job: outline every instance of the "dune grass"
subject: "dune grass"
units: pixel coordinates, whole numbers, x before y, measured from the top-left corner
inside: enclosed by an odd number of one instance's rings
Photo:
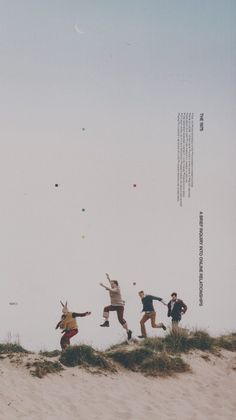
[[[236,333],[231,333],[227,335],[223,335],[215,339],[216,344],[217,346],[225,349],[231,351],[236,351]]]
[[[159,376],[170,375],[177,372],[185,372],[190,370],[189,366],[181,357],[181,355],[190,351],[197,350],[205,351],[214,353],[221,348],[234,351],[236,350],[236,334],[232,333],[231,335],[214,338],[209,335],[206,331],[197,329],[188,331],[184,329],[179,328],[170,331],[163,337],[158,337],[148,338],[138,343],[135,347],[131,348],[127,345],[111,346],[107,352],[108,356],[125,368],[130,370],[142,372],[146,375]]]
[[[158,351],[144,346],[140,346],[131,350],[127,349],[111,351],[107,354],[116,362],[117,362],[127,369],[138,372],[140,372],[148,376],[167,376],[177,372],[185,372],[190,370],[189,365],[179,356],[177,357],[169,354],[163,351]]]
[[[27,354],[30,353],[30,352],[23,348],[20,344],[16,343],[0,343],[0,354],[6,354],[19,353],[23,353]]]
[[[126,340],[119,342],[112,345],[107,348],[106,351],[107,352],[121,348],[122,348],[127,345],[127,340]],[[137,340],[136,340],[137,342],[139,341]]]
[[[191,350],[198,349],[204,351],[211,351],[216,344],[215,339],[210,336],[206,331],[202,330],[195,330],[189,331],[178,328],[170,331],[165,337],[149,338],[145,339],[142,343],[143,346],[158,351],[165,351],[169,353],[183,353],[187,352]]]
[[[171,356],[165,352],[161,352],[155,354],[149,359],[143,361],[139,370],[143,373],[148,376],[169,376],[175,373],[181,373],[185,372],[190,371],[190,366],[179,356]]]
[[[51,351],[41,351],[40,350],[39,355],[50,358],[53,358],[61,355],[61,351],[59,350],[53,350]]]
[[[30,371],[31,375],[40,378],[42,378],[48,374],[61,372],[64,369],[61,364],[57,361],[52,362],[45,359],[41,359],[43,360],[36,360],[33,362],[27,362],[26,367],[31,370]]]
[[[117,362],[127,369],[136,370],[137,366],[141,365],[143,361],[149,358],[153,355],[153,351],[151,349],[143,347],[137,347],[137,348],[130,350],[123,349],[119,349],[114,351],[108,352],[107,353],[110,358],[116,362]]]
[[[114,372],[116,369],[107,357],[101,352],[95,351],[91,346],[85,345],[77,345],[68,347],[65,351],[63,351],[59,360],[65,366],[69,367],[82,366],[86,367],[90,366]]]
[[[64,367],[74,367],[79,366],[87,369],[91,372],[97,373],[108,372],[117,372],[119,365],[126,369],[141,373],[150,376],[167,376],[176,373],[186,372],[190,370],[189,365],[182,359],[181,355],[191,351],[198,350],[208,353],[220,354],[220,349],[225,349],[231,351],[236,351],[236,332],[215,338],[210,336],[207,331],[201,330],[188,330],[177,328],[168,332],[164,337],[159,337],[147,338],[141,341],[133,340],[130,345],[125,341],[111,346],[105,351],[98,351],[87,345],[80,345],[70,346],[64,351],[55,350],[53,351],[43,351],[39,352],[40,359],[29,361],[26,365],[30,370],[31,374],[40,378],[50,373],[60,372]],[[12,358],[30,353],[17,343],[5,343],[0,345],[0,358],[4,359],[6,356]],[[53,360],[47,360],[52,357],[57,359]]]

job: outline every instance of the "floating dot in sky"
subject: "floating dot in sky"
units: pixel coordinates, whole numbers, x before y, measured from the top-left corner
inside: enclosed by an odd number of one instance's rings
[[[82,212],[86,211],[85,210],[85,208],[82,208]]]
[[[15,302],[9,302],[9,305],[17,305],[19,303]]]
[[[85,131],[85,128],[83,126],[82,131]]]
[[[137,184],[133,184],[133,187],[136,188]]]
[[[58,187],[59,185],[60,184],[55,184],[55,187]]]
[[[85,235],[82,235],[81,238],[84,239],[85,239]]]
[[[136,282],[133,282],[134,287],[136,284]]]

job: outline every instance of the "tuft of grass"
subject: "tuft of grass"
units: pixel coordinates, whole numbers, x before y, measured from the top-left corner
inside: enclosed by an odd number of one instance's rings
[[[68,367],[82,366],[87,367],[89,366],[96,367],[114,372],[116,371],[115,367],[111,363],[102,353],[94,350],[91,346],[85,345],[74,345],[76,346],[71,346],[66,349],[61,355],[60,359],[59,359],[62,364]]]
[[[166,348],[165,342],[165,338],[161,337],[152,337],[148,338],[145,338],[141,343],[141,345],[154,351],[164,351]]]
[[[202,330],[193,330],[190,334],[189,340],[190,342],[190,347],[193,349],[198,349],[204,351],[208,350],[208,351],[212,350],[215,344],[215,342],[214,338],[209,335],[206,331]]]
[[[231,351],[236,351],[236,333],[232,333],[228,335],[223,335],[215,339],[216,344],[217,346],[225,349]]]
[[[39,355],[42,356],[50,358],[56,357],[61,355],[61,351],[59,350],[55,350],[51,351],[41,351],[40,350]]]
[[[135,370],[136,370],[137,366],[141,365],[143,361],[147,358],[151,357],[153,355],[153,351],[151,349],[143,347],[139,347],[130,351],[126,350],[119,350],[112,352],[108,355],[116,362],[117,362],[123,366],[128,369]]]
[[[1,342],[0,347],[0,354],[6,354],[19,353],[23,353],[28,354],[29,352],[20,345],[21,344],[15,343],[6,343],[2,344]]]
[[[171,375],[177,372],[185,372],[189,370],[189,365],[184,362],[180,357],[172,356],[163,351],[160,352],[142,345],[137,348],[132,350],[119,350],[109,353],[109,356],[116,362],[117,362],[127,369],[138,372],[140,372],[148,376],[164,376]]]
[[[28,362],[25,366],[29,369],[32,376],[35,376],[39,378],[43,378],[45,375],[53,373],[58,373],[65,369],[61,365],[58,361],[53,362],[45,359],[41,360],[37,360],[32,363]]]
[[[164,349],[169,352],[172,353],[179,353],[186,352],[190,350],[192,346],[191,345],[190,334],[185,330],[178,328],[179,329],[174,329],[169,332],[170,333],[166,335],[163,340]]]
[[[171,356],[165,352],[161,352],[156,354],[150,359],[145,360],[141,365],[140,370],[143,373],[148,376],[169,376],[175,373],[180,373],[189,371],[190,369],[189,365],[179,356]]]
[[[184,353],[194,349],[199,349],[204,351],[213,349],[215,343],[213,338],[205,331],[201,330],[197,330],[189,331],[178,328],[172,330],[163,338],[149,338],[144,340],[143,346],[150,348],[156,351],[165,351],[169,353]]]
[[[106,349],[106,352],[112,351],[117,349],[125,347],[129,345],[127,342],[127,340],[120,342],[116,344],[111,345],[111,346]]]

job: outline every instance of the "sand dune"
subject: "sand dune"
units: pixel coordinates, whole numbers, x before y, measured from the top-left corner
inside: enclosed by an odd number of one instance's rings
[[[220,357],[210,354],[195,352],[184,357],[193,369],[191,373],[182,373],[173,377],[163,378],[154,378],[146,377],[138,373],[130,372],[120,369],[119,374],[92,374],[80,368],[67,368],[61,373],[48,375],[42,379],[32,377],[24,365],[29,360],[36,358],[36,355],[26,355],[15,358],[18,362],[8,358],[0,361],[0,373],[1,377],[0,386],[1,401],[0,406],[0,420],[26,419],[33,420],[101,420],[110,420],[114,418],[118,420],[164,420],[168,419],[197,420],[211,419],[218,420],[231,420],[235,418],[236,406],[235,390],[236,386],[236,357],[235,353],[223,350]]]

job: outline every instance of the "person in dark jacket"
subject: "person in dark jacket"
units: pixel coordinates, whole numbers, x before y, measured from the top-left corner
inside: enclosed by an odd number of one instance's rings
[[[172,326],[174,327],[178,326],[178,324],[180,321],[182,317],[182,314],[185,314],[187,310],[187,306],[182,300],[177,298],[177,293],[175,292],[174,291],[171,295],[171,299],[168,304],[168,311],[167,315],[172,318]]]
[[[143,292],[145,291],[140,291],[139,293],[143,306],[142,312],[144,312],[144,314],[141,320],[140,319],[141,331],[141,335],[137,337],[142,338],[146,338],[147,336],[145,325],[145,324],[150,318],[152,328],[163,328],[163,330],[166,330],[165,324],[161,323],[156,324],[156,312],[154,308],[153,301],[153,300],[157,300],[161,302],[165,305],[166,305],[162,298],[151,295],[147,295]]]

